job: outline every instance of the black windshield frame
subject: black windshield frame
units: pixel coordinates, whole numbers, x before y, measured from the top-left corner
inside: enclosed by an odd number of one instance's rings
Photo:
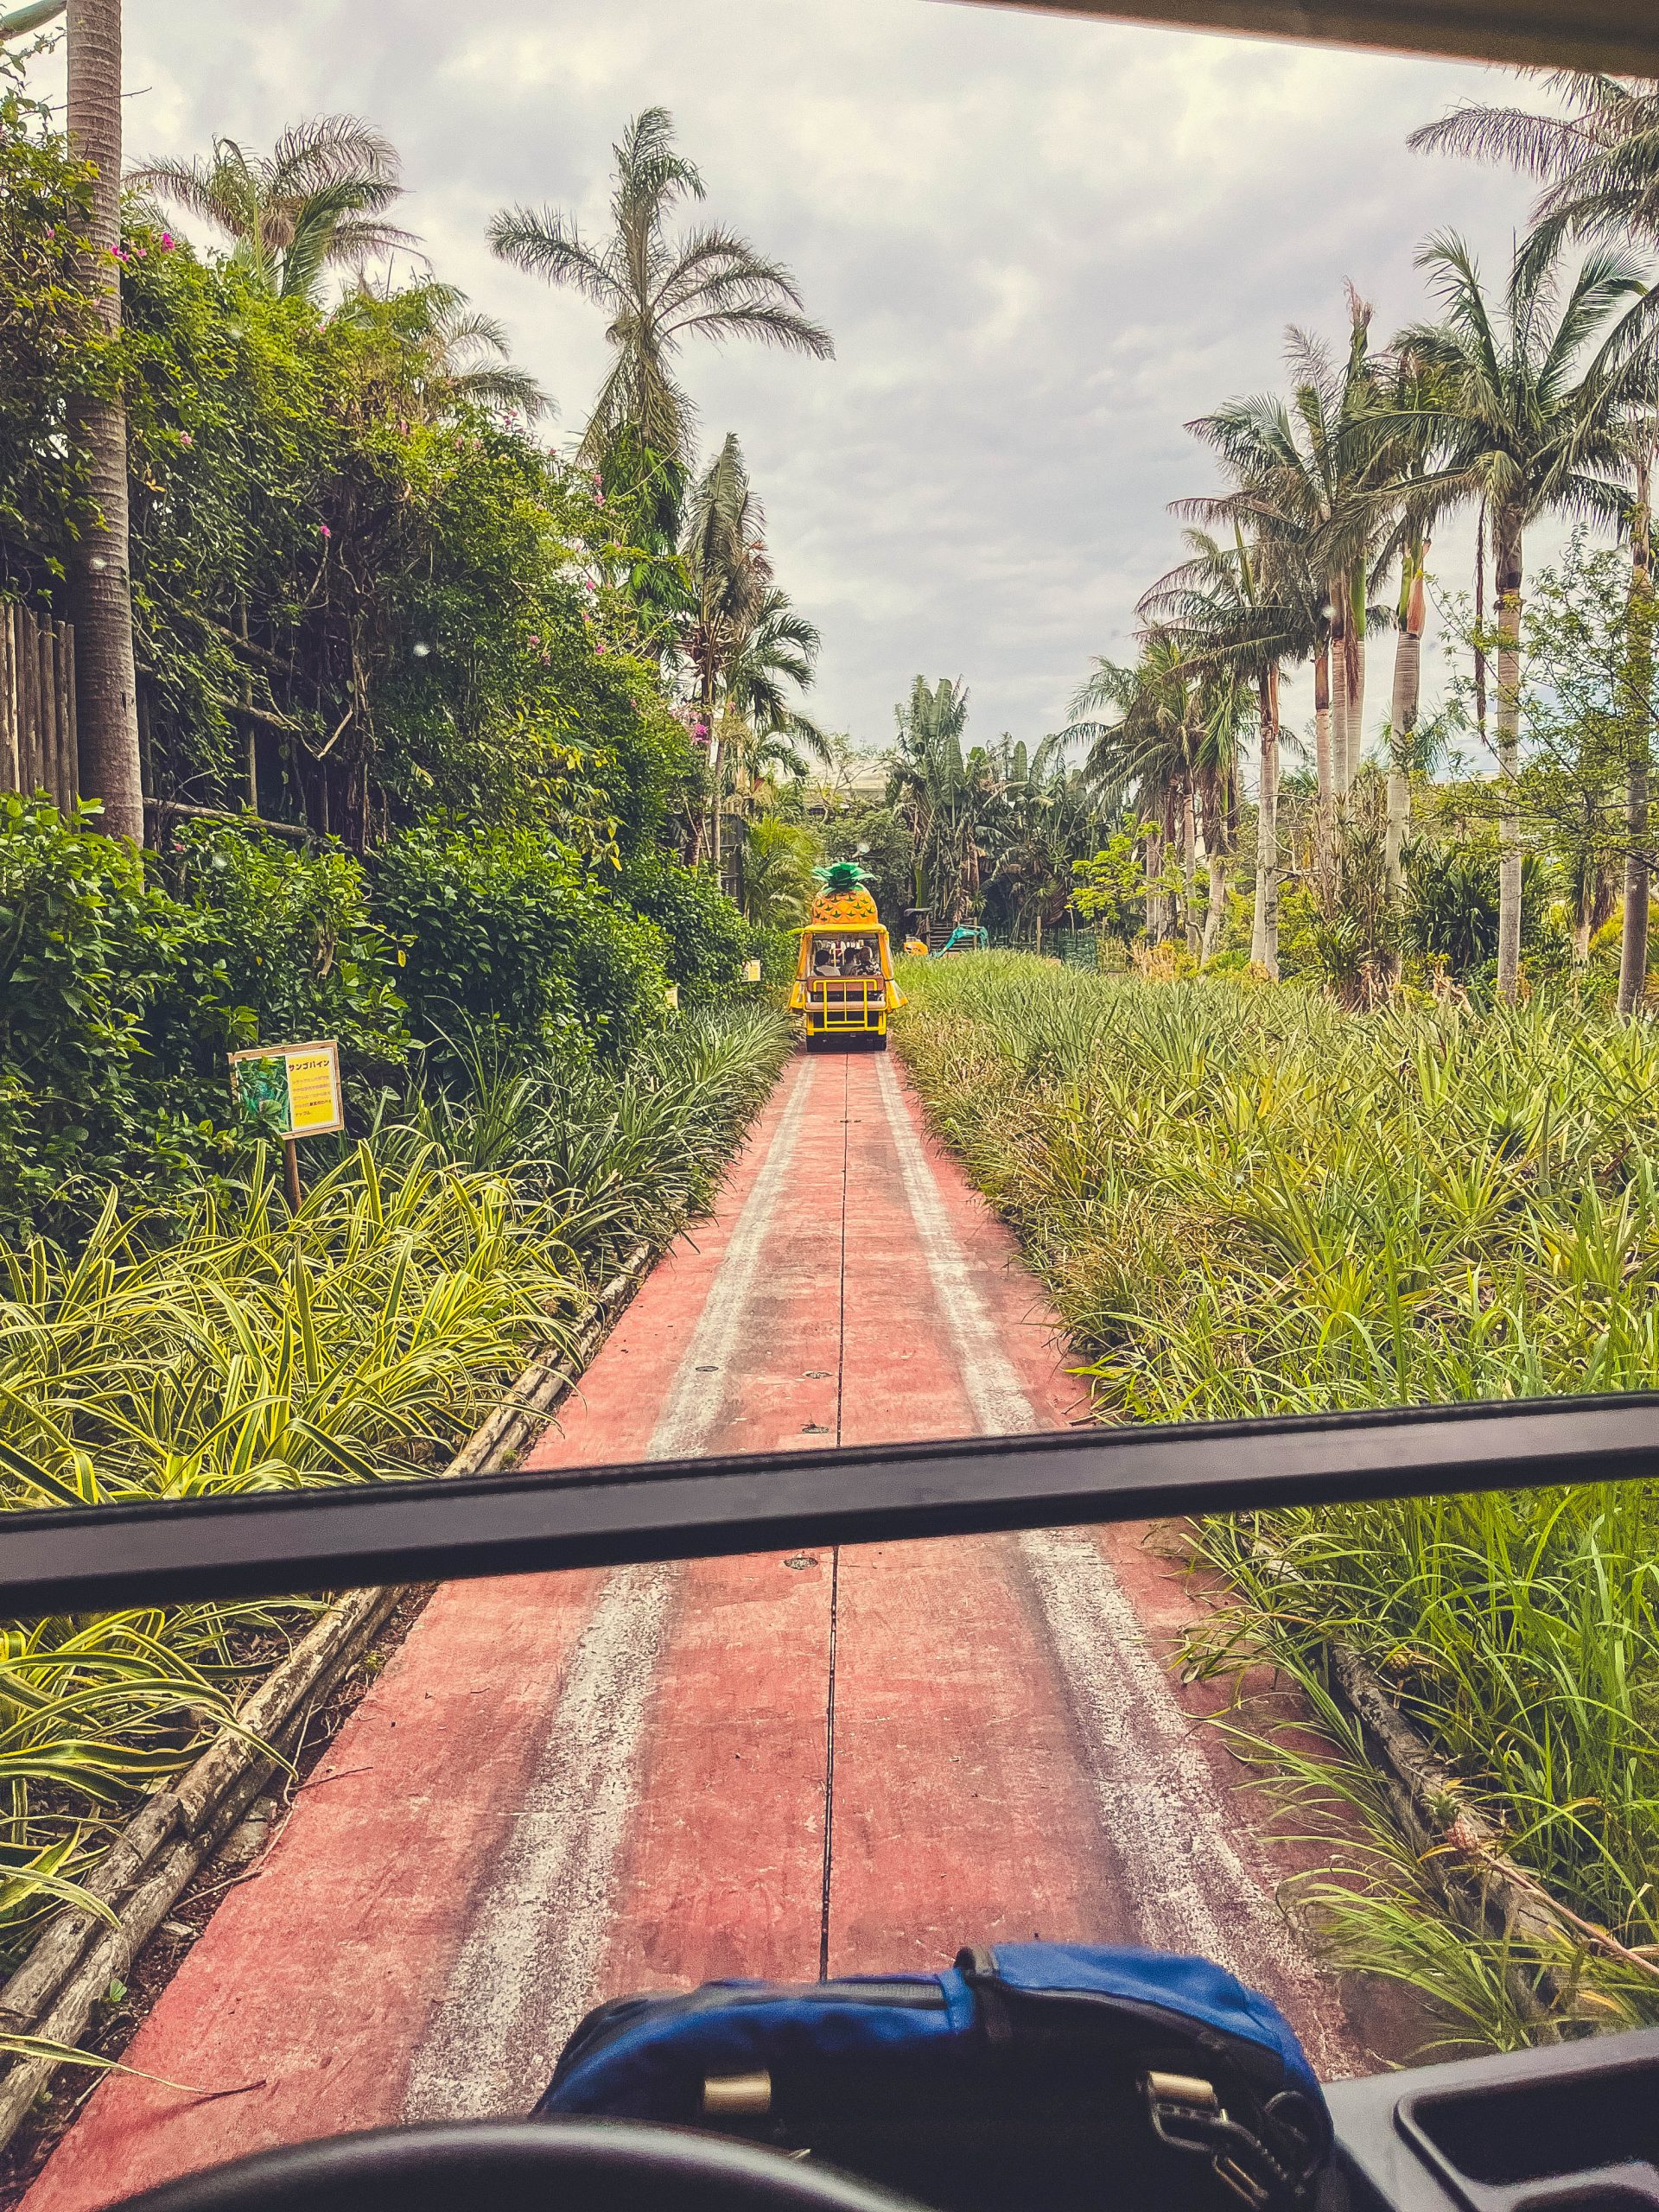
[[[808,1450],[431,1481],[399,1481],[197,1501],[13,1512],[0,1523],[0,1614],[23,1618],[170,1602],[241,1599],[855,1543],[976,1534],[1659,1477],[1659,1393],[1390,1409],[1379,1413],[1109,1427],[867,1448]]]

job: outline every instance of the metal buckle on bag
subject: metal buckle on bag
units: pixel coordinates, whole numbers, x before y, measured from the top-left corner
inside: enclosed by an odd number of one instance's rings
[[[1198,2077],[1148,2071],[1141,2082],[1154,2133],[1169,2147],[1209,2158],[1217,2177],[1254,2212],[1266,2212],[1277,2196],[1281,2202],[1290,2191],[1289,2178],[1256,2137],[1229,2117],[1212,2083]]]

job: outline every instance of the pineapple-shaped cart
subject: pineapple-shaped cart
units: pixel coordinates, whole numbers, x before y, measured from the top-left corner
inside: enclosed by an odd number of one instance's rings
[[[874,900],[864,883],[864,873],[855,861],[842,861],[816,871],[823,884],[801,935],[797,974],[790,1001],[791,1009],[804,1015],[808,1040],[836,1036],[870,1039],[876,1050],[886,1050],[888,1014],[904,1002],[894,981],[888,933],[879,919]]]

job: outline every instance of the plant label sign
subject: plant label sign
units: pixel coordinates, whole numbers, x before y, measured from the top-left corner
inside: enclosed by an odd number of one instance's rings
[[[337,1042],[332,1039],[283,1046],[268,1046],[230,1054],[232,1082],[238,1104],[249,1117],[259,1117],[266,1108],[274,1109],[281,1135],[287,1139],[326,1135],[344,1129],[344,1122]]]

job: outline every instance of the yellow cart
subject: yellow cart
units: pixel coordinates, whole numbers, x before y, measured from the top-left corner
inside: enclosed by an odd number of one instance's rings
[[[869,1038],[877,1050],[886,1050],[888,1014],[905,1001],[894,982],[888,933],[880,921],[873,897],[863,884],[863,872],[855,862],[840,862],[816,872],[824,884],[801,934],[797,974],[789,1002],[791,1010],[804,1015],[808,1040],[834,1036]]]

